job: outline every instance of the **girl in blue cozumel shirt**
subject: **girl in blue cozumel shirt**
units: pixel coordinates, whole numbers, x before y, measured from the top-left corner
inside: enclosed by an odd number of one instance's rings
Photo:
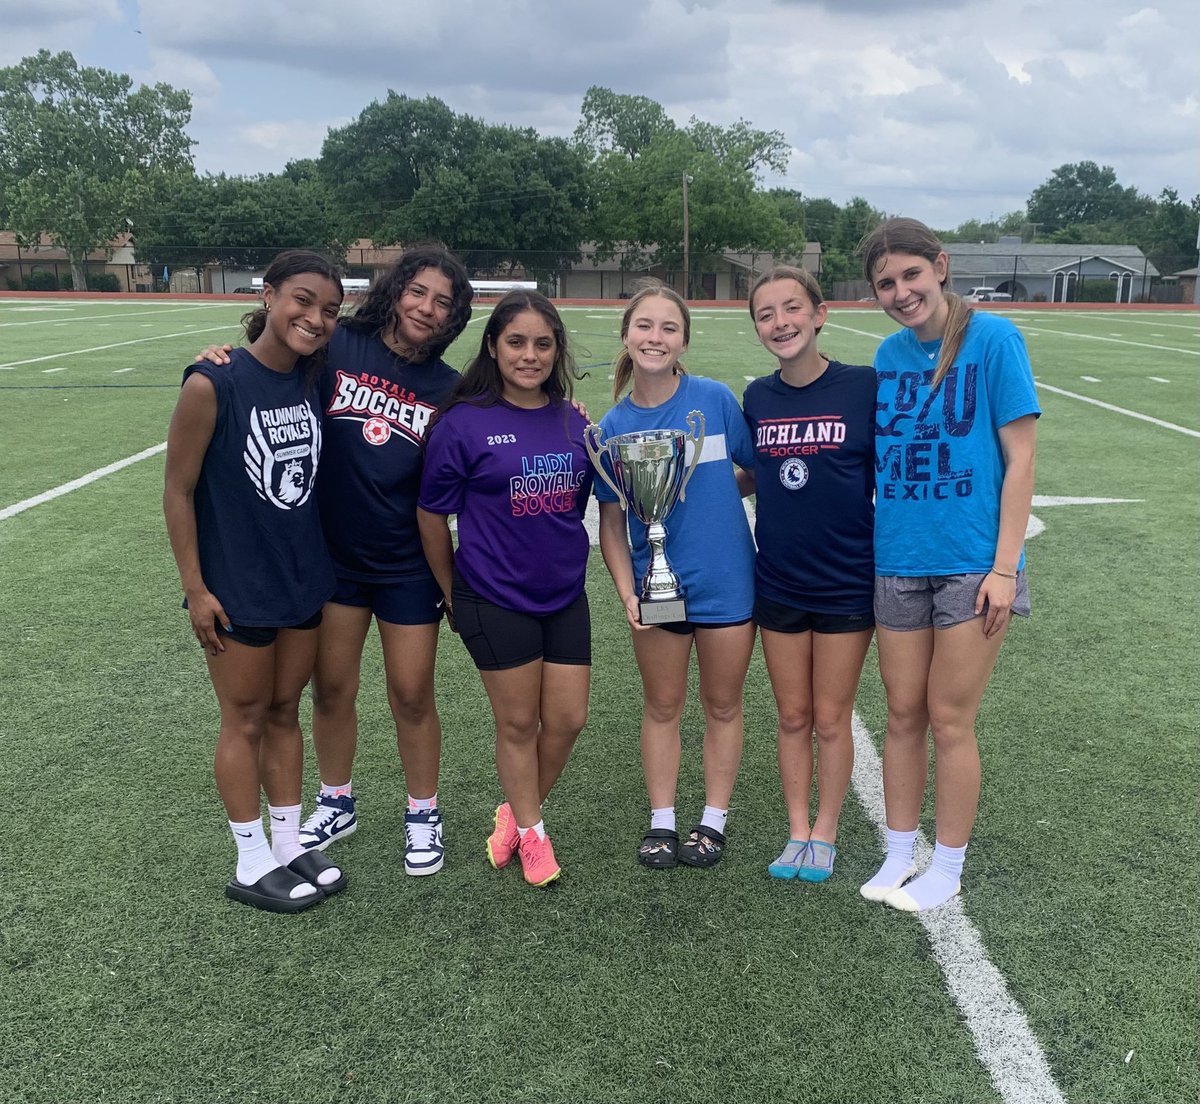
[[[773,877],[822,882],[833,873],[839,817],[853,768],[852,711],[873,624],[873,535],[875,375],[873,369],[833,362],[817,351],[817,337],[828,315],[816,278],[802,269],[780,266],[762,277],[750,293],[749,308],[760,341],[779,361],[778,371],[753,381],[745,390],[742,407],[754,441],[757,545],[755,615],[778,712],[778,762],[789,823],[789,839],[781,854],[767,868]],[[816,730],[818,810],[809,825]]]
[[[294,913],[315,904],[347,883],[342,871],[319,852],[305,850],[299,840],[302,740],[298,717],[299,698],[313,670],[323,606],[334,590],[334,573],[322,534],[314,491],[321,455],[321,422],[313,385],[343,301],[339,272],[323,257],[304,251],[290,251],[277,256],[264,275],[264,306],[245,318],[248,347],[233,350],[225,365],[202,363],[188,367],[168,433],[163,509],[194,635],[203,648],[221,712],[214,773],[238,851],[236,874],[226,887],[228,897],[269,911]],[[268,844],[260,811],[260,789],[266,792],[272,833]]]
[[[584,586],[590,541],[582,523],[593,472],[583,442],[585,418],[571,406],[573,366],[562,321],[550,301],[536,292],[516,291],[503,296],[487,320],[479,352],[429,431],[417,516],[426,557],[442,589],[452,619],[481,676],[495,719],[497,774],[506,799],[497,809],[485,850],[493,868],[505,867],[516,854],[526,882],[540,888],[556,880],[561,872],[540,811],[586,721],[591,667],[590,615]],[[459,543],[455,554],[447,519],[457,514]]]
[[[863,244],[865,273],[883,310],[904,328],[881,343],[874,361],[877,373],[875,603],[880,668],[886,690],[888,719],[883,755],[888,854],[880,870],[861,889],[863,896],[909,912],[935,908],[956,896],[980,792],[980,764],[974,720],[1013,615],[1031,612],[1022,551],[1033,492],[1036,420],[1040,414],[1027,350],[1020,332],[1005,318],[969,309],[952,291],[948,256],[934,234],[916,219],[889,219],[869,234]],[[930,730],[936,759],[936,846],[930,868],[914,880],[913,848],[926,781]]]
[[[667,517],[666,555],[686,592],[688,621],[651,626],[640,624],[638,599],[649,556],[647,528],[630,513],[627,525],[612,490],[597,480],[601,551],[626,612],[643,687],[641,750],[652,820],[638,848],[639,863],[654,868],[674,867],[679,861],[694,867],[711,867],[721,859],[726,847],[725,826],[743,745],[743,688],[754,641],[753,604],[754,548],[733,465],[749,468],[754,462],[749,433],[735,396],[724,383],[686,374],[680,360],[690,340],[690,316],[685,302],[669,288],[652,284],[633,295],[620,324],[623,349],[614,363],[614,399],[620,400],[602,419],[603,440],[637,430],[678,429],[688,432],[687,414],[694,409],[704,413],[706,432],[699,461],[682,502]],[[681,753],[680,725],[686,699],[689,658],[695,644],[705,725],[704,744],[705,809],[682,844],[676,827],[675,804]],[[631,394],[620,397],[632,380]]]

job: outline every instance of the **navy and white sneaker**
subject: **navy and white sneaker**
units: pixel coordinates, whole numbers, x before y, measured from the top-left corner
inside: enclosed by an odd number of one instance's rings
[[[318,794],[316,808],[301,827],[299,833],[299,843],[306,849],[324,850],[335,840],[350,835],[356,830],[357,822],[354,798],[350,795],[334,796]]]
[[[434,874],[442,868],[444,859],[441,813],[435,808],[427,810],[405,812],[404,818],[406,842],[404,864],[406,874],[416,876]]]

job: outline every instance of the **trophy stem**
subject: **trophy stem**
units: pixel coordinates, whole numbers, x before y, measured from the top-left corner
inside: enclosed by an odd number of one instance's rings
[[[650,550],[650,560],[642,583],[642,597],[649,599],[669,599],[682,598],[684,594],[678,577],[669,565],[665,552],[666,529],[661,521],[653,521],[647,527],[647,538]]]

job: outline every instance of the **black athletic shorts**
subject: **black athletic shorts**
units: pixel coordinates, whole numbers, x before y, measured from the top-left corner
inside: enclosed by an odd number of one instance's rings
[[[755,602],[755,619],[760,629],[782,633],[794,634],[811,631],[824,634],[850,633],[872,629],[876,621],[870,607],[866,612],[854,615],[819,613],[785,605],[758,596]]]
[[[455,570],[452,585],[452,600],[454,624],[478,670],[501,670],[515,668],[540,659],[548,663],[591,666],[590,614],[586,591],[563,610],[543,615],[520,613],[496,605],[474,591]]]

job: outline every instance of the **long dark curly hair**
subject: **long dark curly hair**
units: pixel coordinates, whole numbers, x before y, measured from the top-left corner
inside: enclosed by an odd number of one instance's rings
[[[354,313],[340,323],[348,329],[386,337],[397,323],[395,309],[407,285],[424,269],[432,268],[444,274],[450,282],[453,302],[444,326],[414,352],[411,358],[415,363],[438,359],[463,331],[470,319],[473,291],[467,271],[457,257],[440,245],[429,244],[412,247],[375,282],[366,298]]]

